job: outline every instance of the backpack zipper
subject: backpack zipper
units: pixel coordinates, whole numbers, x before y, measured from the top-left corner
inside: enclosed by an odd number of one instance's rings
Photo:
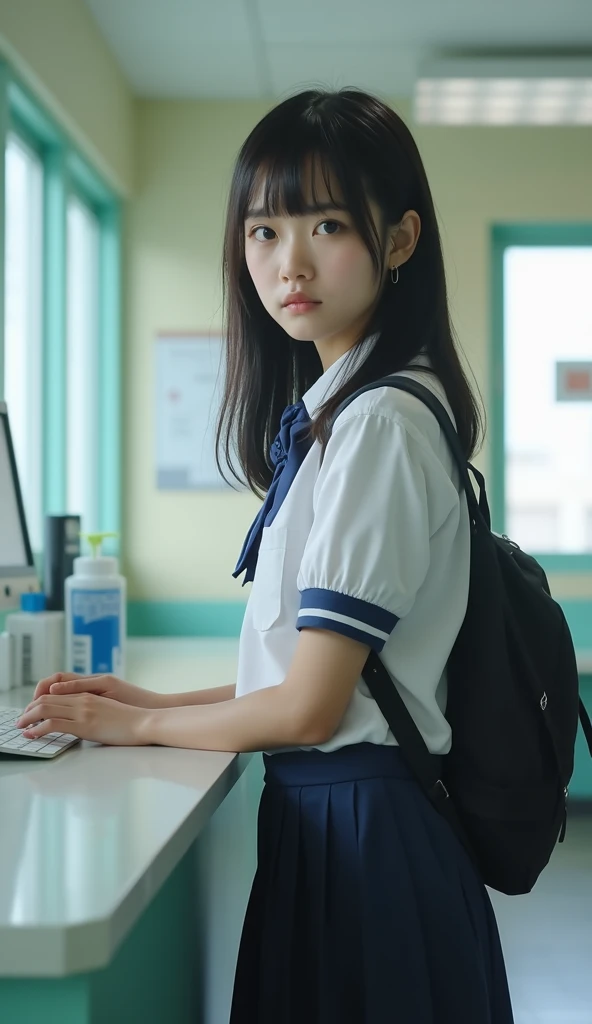
[[[558,841],[560,844],[564,841],[566,833],[567,817],[567,807],[568,789],[564,787],[564,805],[562,825]]]

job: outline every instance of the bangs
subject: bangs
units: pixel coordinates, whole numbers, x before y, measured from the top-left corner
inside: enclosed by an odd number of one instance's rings
[[[363,164],[359,144],[354,137],[348,138],[347,126],[342,125],[339,132],[332,132],[332,123],[310,125],[298,118],[278,131],[278,125],[269,125],[268,131],[260,135],[243,154],[237,210],[242,226],[248,218],[259,217],[303,216],[333,209],[349,212],[378,272],[381,265],[382,238],[376,228],[369,204],[371,175]]]
[[[253,168],[245,206],[244,219],[250,216],[280,217],[304,215],[325,210],[328,203],[336,209],[349,210],[349,205],[345,199],[347,187],[333,161],[322,151],[300,153],[293,150],[290,154],[275,155],[262,159],[260,164]],[[326,195],[318,193],[318,179],[325,185]],[[258,197],[262,199],[261,205],[254,209],[253,203]]]

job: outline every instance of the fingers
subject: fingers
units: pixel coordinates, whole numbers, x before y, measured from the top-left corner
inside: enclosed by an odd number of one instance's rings
[[[63,673],[54,673],[54,674],[39,681],[34,692],[33,701],[46,694],[49,693],[51,685],[61,680],[67,674]]]
[[[50,733],[65,733],[72,734],[76,724],[71,720],[67,720],[54,718],[52,719],[47,719],[37,725],[29,727],[23,731],[22,735],[28,739],[33,739],[42,737]]]
[[[71,708],[73,703],[72,698],[76,695],[76,701],[94,700],[98,697],[102,699],[102,695],[94,693],[87,689],[82,689],[77,693],[55,693],[52,688],[51,692],[43,695],[26,706],[16,724],[17,727],[22,728],[23,724],[32,723],[40,720],[45,715],[56,707]]]
[[[61,683],[80,678],[82,678],[79,674],[62,672],[57,672],[51,676],[45,678],[38,682],[33,699],[37,699],[37,697],[49,692],[49,688],[56,683]]]
[[[93,675],[85,676],[75,673],[58,672],[49,677],[45,678],[38,683],[33,698],[32,703],[41,697],[50,693],[73,693],[82,690],[88,689],[87,681],[91,679],[95,680],[101,676],[100,673]]]
[[[59,713],[63,714],[68,713],[72,705],[71,700],[67,697],[62,700],[58,697],[50,695],[45,695],[37,701],[32,704],[25,710],[15,724],[17,728],[29,728],[47,719],[49,715]]]
[[[51,684],[49,692],[53,694],[55,693],[59,694],[72,693],[87,689],[88,685],[86,679],[76,679],[55,682]]]

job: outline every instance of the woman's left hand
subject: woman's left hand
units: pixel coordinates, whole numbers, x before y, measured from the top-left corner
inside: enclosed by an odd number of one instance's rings
[[[146,741],[142,737],[142,728],[148,713],[147,709],[126,705],[118,701],[91,693],[85,692],[63,696],[48,694],[38,697],[16,723],[18,728],[23,728],[23,737],[37,739],[49,733],[68,733],[84,739],[110,745],[144,745]]]

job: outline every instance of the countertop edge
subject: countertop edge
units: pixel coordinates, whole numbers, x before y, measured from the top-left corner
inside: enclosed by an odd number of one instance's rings
[[[118,948],[166,880],[244,772],[253,755],[249,753],[231,754],[230,759],[206,793],[198,799],[192,811],[170,836],[155,858],[135,880],[113,911],[104,917],[68,925],[49,925],[0,928],[0,978],[59,978],[103,968],[111,961]]]

